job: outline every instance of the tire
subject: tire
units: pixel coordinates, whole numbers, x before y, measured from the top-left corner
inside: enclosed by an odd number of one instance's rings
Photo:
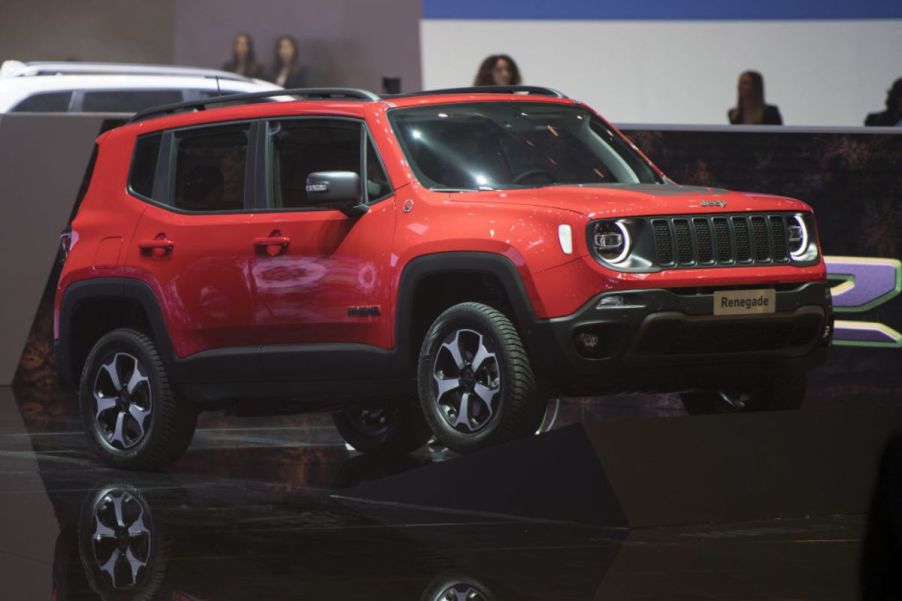
[[[351,407],[343,411],[333,413],[334,424],[346,442],[359,452],[370,455],[383,456],[395,456],[407,454],[424,446],[432,435],[417,404],[411,401],[401,403],[379,406]]]
[[[423,342],[418,363],[418,390],[425,419],[439,442],[456,452],[469,452],[534,433],[541,422],[547,402],[538,392],[535,376],[520,337],[510,320],[502,312],[483,304],[468,302],[453,306],[441,314],[430,327]],[[461,418],[462,407],[466,407],[466,418]]]
[[[156,470],[166,467],[184,454],[192,439],[198,414],[191,404],[177,402],[170,387],[165,368],[153,341],[139,331],[128,329],[117,329],[105,335],[94,345],[87,358],[81,377],[79,390],[80,414],[91,448],[105,463],[118,468],[141,470]]]
[[[807,389],[807,376],[803,371],[786,369],[771,372],[740,393],[729,392],[725,395],[729,398],[738,398],[742,400],[742,405],[732,405],[723,398],[721,392],[713,390],[695,390],[681,393],[681,399],[685,409],[691,415],[719,413],[796,410],[801,408]]]

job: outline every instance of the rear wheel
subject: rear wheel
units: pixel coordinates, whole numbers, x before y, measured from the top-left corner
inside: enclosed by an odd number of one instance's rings
[[[768,374],[743,390],[695,390],[682,393],[681,399],[685,409],[689,415],[718,413],[794,410],[800,409],[807,390],[807,374],[798,370],[779,370]]]
[[[340,434],[357,451],[372,455],[401,455],[412,452],[426,444],[431,434],[424,420],[418,405],[413,400],[399,403],[360,407],[351,407],[333,414],[333,421]]]
[[[177,402],[170,388],[165,368],[152,340],[138,330],[118,329],[103,336],[89,352],[81,377],[79,396],[82,421],[92,449],[101,459],[112,466],[130,469],[161,469],[182,456],[192,439],[196,423],[196,412],[190,404]]]
[[[420,354],[418,369],[418,388],[424,415],[439,442],[456,452],[467,452],[534,433],[544,414],[546,400],[539,394],[531,365],[518,333],[509,319],[501,312],[484,304],[468,302],[453,306],[440,315],[428,330]]]

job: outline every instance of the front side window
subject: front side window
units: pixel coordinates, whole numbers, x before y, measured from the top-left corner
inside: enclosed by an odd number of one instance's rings
[[[361,175],[361,123],[352,121],[324,119],[297,119],[273,122],[269,124],[271,178],[270,191],[272,208],[309,208],[314,205],[309,201],[306,190],[307,177],[312,173],[326,171],[348,171]]]
[[[423,185],[433,189],[463,190],[528,188],[555,185],[579,185],[658,182],[659,178],[653,169],[629,144],[586,108],[550,103],[520,102],[482,102],[396,109],[389,113],[390,121],[403,150],[417,177]]]
[[[198,212],[243,210],[245,206],[245,184],[249,131],[248,124],[199,128],[175,133],[173,143],[175,147],[175,171],[171,178],[171,205],[179,209]]]
[[[131,90],[117,91],[103,90],[101,91],[85,91],[82,103],[81,112],[91,112],[132,113],[140,111],[156,106],[180,102],[184,99],[181,90]]]

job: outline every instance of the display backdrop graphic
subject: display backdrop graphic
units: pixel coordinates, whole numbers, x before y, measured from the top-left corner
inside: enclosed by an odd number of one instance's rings
[[[680,183],[781,194],[806,200],[816,211],[836,307],[835,345],[828,363],[812,372],[806,406],[896,405],[902,401],[902,236],[902,133],[872,133],[862,129],[830,132],[771,128],[726,127],[701,130],[665,129],[653,126],[626,126],[623,131],[674,180]],[[58,263],[50,274],[17,369],[14,385],[16,396],[30,425],[52,426],[55,418],[72,413],[75,401],[70,392],[62,390],[56,382],[52,352],[51,306],[59,269]],[[23,192],[22,202],[44,202],[36,186],[32,198]],[[68,202],[74,201],[78,189],[73,189]],[[55,235],[47,243],[56,245]]]

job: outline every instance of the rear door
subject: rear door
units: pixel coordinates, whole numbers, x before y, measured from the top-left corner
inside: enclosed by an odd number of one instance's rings
[[[152,175],[146,171],[138,178],[133,164],[130,193],[149,203],[135,233],[126,275],[145,280],[154,290],[161,303],[176,355],[183,357],[206,351],[232,359],[210,363],[222,366],[232,365],[252,376],[256,373],[256,342],[254,336],[254,305],[253,282],[249,275],[253,248],[250,209],[254,179],[250,150],[257,127],[257,123],[233,123],[177,130],[139,139],[138,144],[148,144],[147,153],[153,154],[155,144],[159,159]]]

